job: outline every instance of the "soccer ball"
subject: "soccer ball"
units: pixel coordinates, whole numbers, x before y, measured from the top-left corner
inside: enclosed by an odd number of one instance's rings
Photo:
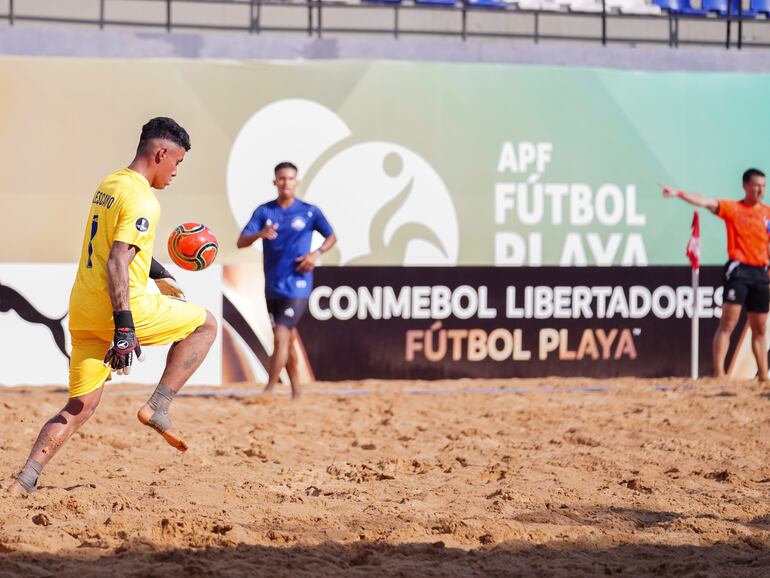
[[[168,239],[168,252],[171,259],[180,267],[186,270],[196,271],[203,270],[213,263],[218,251],[218,242],[212,231],[203,224],[195,223],[184,223],[173,230]]]

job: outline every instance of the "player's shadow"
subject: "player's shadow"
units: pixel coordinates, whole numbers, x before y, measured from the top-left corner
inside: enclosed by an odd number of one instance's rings
[[[649,510],[633,508],[609,507],[592,507],[582,508],[554,506],[545,510],[524,513],[512,517],[517,521],[524,523],[555,524],[561,525],[609,527],[617,528],[619,523],[625,522],[634,529],[644,529],[657,526],[665,526],[680,518],[718,519],[710,514],[688,515],[687,516],[674,512]]]
[[[746,525],[749,526],[762,529],[766,531],[770,531],[770,514],[764,514],[753,518],[748,522],[746,522]]]
[[[703,395],[704,398],[708,398],[731,397],[737,397],[737,393],[728,391],[723,391],[713,394],[707,394]]]
[[[592,542],[553,541],[542,545],[511,541],[468,550],[445,547],[443,543],[389,545],[384,543],[363,541],[351,544],[324,543],[317,545],[269,546],[241,545],[184,549],[153,550],[146,544],[128,542],[116,552],[95,557],[93,551],[80,555],[59,556],[47,553],[0,552],[0,576],[128,576],[327,577],[350,576],[418,577],[433,576],[489,577],[544,576],[720,576],[743,577],[767,575],[770,570],[770,543],[759,538],[706,545],[674,545],[647,543],[611,545],[618,536],[603,536]]]

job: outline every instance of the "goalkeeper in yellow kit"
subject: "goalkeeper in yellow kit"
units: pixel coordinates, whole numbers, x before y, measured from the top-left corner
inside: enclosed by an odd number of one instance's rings
[[[143,126],[135,157],[129,166],[105,178],[94,195],[90,204],[78,271],[70,298],[69,327],[72,345],[69,381],[69,399],[66,405],[44,425],[24,467],[8,490],[13,495],[34,491],[43,468],[63,444],[94,412],[100,401],[104,385],[113,370],[122,375],[129,373],[135,355],[141,360],[143,346],[173,343],[168,354],[166,366],[157,388],[138,414],[139,421],[159,432],[169,444],[184,452],[188,446],[174,430],[168,416],[170,401],[202,362],[216,336],[216,321],[211,312],[177,297],[182,293],[166,270],[152,258],[153,241],[160,214],[160,206],[151,188],[162,189],[169,185],[190,146],[189,134],[172,119],[158,116]],[[155,279],[163,294],[149,294],[146,290],[149,277]]]

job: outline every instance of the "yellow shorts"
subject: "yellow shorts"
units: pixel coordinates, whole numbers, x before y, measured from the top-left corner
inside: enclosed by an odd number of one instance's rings
[[[205,322],[207,313],[205,309],[192,303],[159,294],[150,294],[130,303],[137,337],[142,347],[146,346],[161,345],[177,342],[187,337]],[[108,330],[71,330],[72,350],[69,374],[69,394],[71,398],[83,396],[101,387],[110,377],[111,369],[104,366],[104,358],[111,344],[114,329]]]

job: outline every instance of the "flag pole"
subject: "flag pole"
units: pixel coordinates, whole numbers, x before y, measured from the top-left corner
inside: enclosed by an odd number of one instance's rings
[[[690,261],[691,265],[691,281],[693,296],[693,309],[691,319],[691,377],[693,380],[698,379],[699,359],[699,297],[698,293],[699,281],[699,273],[701,242],[700,236],[699,215],[696,209],[693,216],[691,236],[687,245],[686,254]]]
[[[693,380],[698,379],[699,369],[699,300],[698,296],[699,278],[699,268],[692,267],[692,274],[693,306],[693,312],[691,320],[691,377]]]

